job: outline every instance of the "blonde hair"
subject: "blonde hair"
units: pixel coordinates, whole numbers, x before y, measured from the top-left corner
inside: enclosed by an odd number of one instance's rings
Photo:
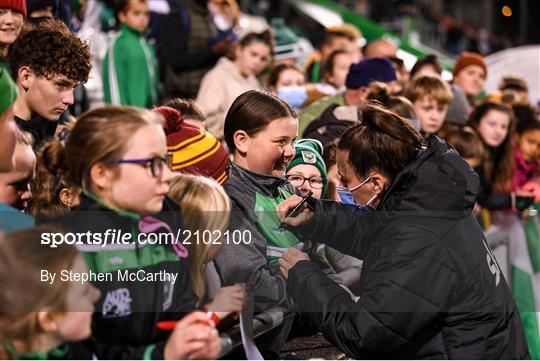
[[[230,200],[221,185],[213,179],[195,175],[179,174],[172,182],[170,187],[169,196],[181,205],[185,227],[192,232],[198,231],[201,233],[207,230],[212,232],[217,231],[223,231],[229,226],[229,212],[231,208]],[[201,302],[205,295],[205,284],[203,272],[203,264],[213,244],[205,244],[205,242],[196,242],[190,246],[189,253],[189,267],[193,290]]]
[[[448,84],[439,78],[430,76],[423,76],[414,80],[407,89],[404,95],[413,103],[426,97],[433,99],[440,105],[449,105],[453,99],[453,94]]]

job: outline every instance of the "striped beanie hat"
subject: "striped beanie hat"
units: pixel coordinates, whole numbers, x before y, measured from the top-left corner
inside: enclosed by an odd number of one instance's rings
[[[163,106],[153,110],[161,114],[165,119],[164,129],[167,137],[167,149],[172,155],[172,170],[177,172],[204,176],[214,178],[218,183],[223,184],[228,178],[228,170],[229,154],[216,137],[196,126],[184,122],[184,117],[174,108]]]

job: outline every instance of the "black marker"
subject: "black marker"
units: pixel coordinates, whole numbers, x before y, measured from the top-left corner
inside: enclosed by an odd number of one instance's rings
[[[285,219],[291,217],[295,218],[298,214],[298,211],[302,208],[304,204],[310,200],[314,192],[310,191],[309,191],[293,209],[287,213]],[[280,224],[280,228],[284,228],[285,225],[282,221]]]

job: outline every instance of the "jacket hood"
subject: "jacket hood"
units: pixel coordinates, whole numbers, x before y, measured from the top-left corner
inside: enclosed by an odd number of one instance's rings
[[[477,194],[480,190],[480,184],[479,177],[469,165],[462,159],[454,148],[445,141],[433,135],[427,141],[427,148],[420,153],[418,157],[399,173],[390,186],[378,208],[381,211],[391,213],[409,213],[420,214],[425,217],[461,218],[471,213],[476,201]]]

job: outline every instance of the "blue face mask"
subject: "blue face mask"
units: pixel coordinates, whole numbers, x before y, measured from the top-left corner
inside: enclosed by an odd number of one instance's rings
[[[300,108],[304,104],[308,97],[307,90],[305,86],[283,86],[278,89],[278,96],[288,103],[290,105],[295,108]]]
[[[336,189],[340,198],[342,204],[346,206],[354,212],[365,213],[369,210],[370,206],[358,204],[355,200],[351,192],[345,187],[340,186],[336,186]]]

